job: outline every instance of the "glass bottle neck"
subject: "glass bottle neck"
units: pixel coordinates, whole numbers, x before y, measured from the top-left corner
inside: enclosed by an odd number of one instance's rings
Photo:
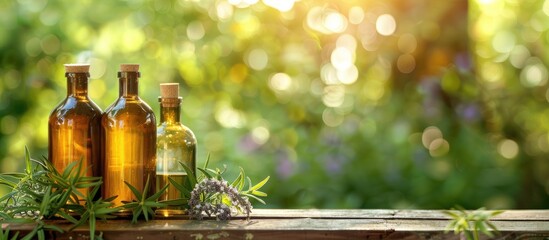
[[[119,96],[122,97],[134,97],[138,96],[138,79],[140,75],[139,72],[120,72],[118,73],[119,81]]]
[[[67,79],[67,96],[80,97],[87,97],[88,91],[88,81],[89,73],[66,73],[65,75]]]
[[[161,103],[160,112],[161,116],[160,121],[162,123],[166,122],[167,123],[179,123],[180,121],[180,111],[181,109],[179,104],[176,106],[163,106]]]

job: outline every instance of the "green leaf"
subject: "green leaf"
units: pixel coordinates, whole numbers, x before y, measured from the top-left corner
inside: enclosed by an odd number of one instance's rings
[[[45,194],[40,205],[40,214],[45,216],[48,215],[48,211],[47,210],[49,206],[50,202],[51,186],[48,186],[45,192]]]
[[[69,163],[65,168],[62,174],[61,173],[62,178],[66,179],[70,179],[69,178],[75,166],[78,162],[76,161],[72,161],[74,162]]]
[[[263,201],[265,200],[263,200],[258,197],[251,194],[245,193],[241,194],[244,195],[248,197],[256,199],[258,201],[263,204],[267,204]]]
[[[163,194],[164,194],[167,189],[168,189],[169,185],[170,184],[166,184],[163,188],[158,191],[146,200],[156,200]]]
[[[119,196],[117,195],[113,196],[112,196],[104,200],[106,202],[111,202]]]
[[[208,155],[203,168],[206,169],[208,169],[208,167],[210,160],[210,154],[208,154]]]
[[[197,179],[193,171],[186,165],[181,162],[178,163],[184,168],[184,169],[187,174],[187,177],[191,185],[191,186],[195,186],[197,183]]]
[[[25,167],[25,171],[27,175],[31,175],[32,171],[32,166],[30,158],[30,152],[27,146],[25,146],[25,161],[26,165]]]
[[[95,239],[96,222],[96,218],[95,217],[91,217],[89,220],[89,225],[90,239]]]
[[[144,205],[148,207],[157,207],[155,208],[167,207],[167,204],[159,202],[145,202]]]
[[[240,172],[236,179],[229,185],[238,189],[240,191],[239,187],[243,180],[244,176],[244,172],[243,168],[240,168]]]
[[[133,212],[131,213],[133,214],[132,223],[137,223],[138,216],[141,214],[142,210],[142,208],[135,208]]]
[[[137,199],[141,199],[142,198],[142,194],[133,186],[127,182],[125,180],[124,182],[130,189],[134,195]]]
[[[209,174],[207,170],[200,168],[196,168],[203,173],[207,178],[212,178],[212,175],[210,173]]]
[[[252,191],[251,194],[259,197],[267,197],[267,194],[264,192],[256,190],[257,191]]]
[[[149,187],[150,181],[150,176],[148,173],[147,178],[142,194],[142,196],[140,197],[138,197],[138,199],[143,199],[147,198],[148,194]],[[137,197],[137,195],[135,196]]]
[[[56,231],[60,233],[61,233],[65,232],[60,228],[54,225],[44,225],[43,228],[44,229]]]
[[[56,214],[58,214],[63,218],[69,221],[74,224],[75,224],[79,221],[77,220],[73,217],[68,214],[64,211],[60,211]]]
[[[177,182],[173,179],[170,177],[168,178],[171,185],[173,186],[183,194],[186,198],[190,198],[191,193],[190,195],[192,189],[190,190],[185,187]]]
[[[163,203],[169,206],[179,206],[183,205],[187,203],[188,199],[178,198],[180,199],[164,200],[159,202],[162,203]]]
[[[265,179],[260,182],[249,189],[249,191],[253,192],[254,191],[259,189],[267,183],[270,178],[270,176],[267,176]]]

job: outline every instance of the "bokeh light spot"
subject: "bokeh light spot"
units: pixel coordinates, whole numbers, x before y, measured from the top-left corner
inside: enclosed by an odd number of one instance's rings
[[[364,15],[364,10],[359,6],[354,6],[349,9],[349,22],[353,24],[360,24],[364,19],[365,13]]]
[[[342,70],[350,68],[353,64],[354,60],[354,56],[352,52],[349,49],[341,47],[338,47],[332,52],[331,57],[331,64],[338,70]]]
[[[218,17],[220,21],[225,21],[229,19],[233,16],[233,6],[229,3],[225,1],[217,1],[215,10],[216,10],[217,17]]]
[[[39,55],[42,51],[40,39],[35,37],[28,40],[25,45],[25,49],[28,55],[32,57],[35,57]]]
[[[272,7],[282,12],[287,12],[291,10],[293,8],[295,0],[263,0],[263,3],[268,6]]]
[[[222,126],[226,128],[239,128],[243,127],[245,123],[245,119],[243,113],[231,107],[230,105],[226,104],[220,104],[217,108],[215,114],[215,118],[218,123]]]
[[[324,104],[328,107],[338,107],[342,105],[344,101],[345,93],[345,89],[343,86],[339,85],[333,85],[329,86],[324,87],[324,93],[322,99]]]
[[[416,66],[416,62],[414,56],[410,54],[406,54],[399,56],[399,58],[397,60],[397,67],[401,73],[408,73],[412,72],[415,68]]]
[[[517,45],[511,52],[509,58],[510,63],[515,67],[518,68],[523,68],[526,61],[531,55],[530,56],[530,51],[525,46],[521,45]]]
[[[61,46],[61,43],[58,37],[52,34],[50,34],[41,39],[41,43],[42,51],[47,54],[50,55],[52,55],[58,52]]]
[[[336,42],[336,47],[340,48],[338,47],[346,48],[350,51],[354,52],[356,49],[357,43],[356,38],[349,34],[344,34],[339,37],[338,38]]]
[[[205,30],[204,27],[200,21],[193,21],[187,25],[187,36],[189,39],[190,40],[195,41],[199,40],[203,38],[205,34]]]
[[[88,88],[89,90],[89,97],[92,99],[102,99],[103,97],[106,93],[107,89],[105,83],[106,82],[99,79],[93,79],[95,80],[91,80],[90,79]]]
[[[247,63],[252,69],[257,70],[262,70],[267,66],[268,62],[268,56],[264,49],[257,48],[259,49],[254,49],[248,53]]]
[[[270,136],[270,132],[269,131],[266,127],[260,126],[261,127],[257,127],[252,130],[252,137],[254,141],[255,142],[260,145],[261,145],[265,144],[268,140]]]
[[[498,143],[498,153],[505,158],[510,159],[515,158],[518,154],[519,150],[519,146],[518,145],[515,141],[508,139],[504,139]]]
[[[393,16],[389,14],[384,14],[380,16],[379,16],[376,21],[376,29],[379,34],[386,36],[392,35],[395,32],[396,28],[396,22]]]
[[[527,65],[522,70],[520,76],[520,80],[523,85],[527,87],[533,87],[545,85],[548,79],[548,70],[541,61],[541,60],[535,57],[531,57],[531,58],[527,60]]]
[[[510,32],[506,31],[499,31],[494,37],[492,41],[492,46],[497,52],[504,53],[508,53],[512,51],[514,49],[516,40],[514,34]]]
[[[322,116],[323,121],[326,125],[327,126],[332,127],[336,127],[342,124],[344,119],[344,117],[338,113],[338,112],[331,108],[327,108],[323,111]]]
[[[403,53],[410,53],[414,52],[417,46],[417,40],[414,35],[410,34],[404,34],[399,38],[398,42],[398,46],[399,50]]]
[[[333,11],[327,13],[323,20],[323,25],[330,31],[334,33],[340,33],[346,30],[347,26],[347,21],[345,17],[341,14],[339,12]]]
[[[288,74],[284,73],[277,73],[273,75],[272,75],[270,79],[269,80],[269,84],[270,88],[276,91],[287,91],[291,87],[292,81],[291,77]]]
[[[430,144],[428,149],[431,156],[436,157],[440,157],[445,155],[449,152],[450,146],[446,139],[438,138],[436,139],[434,139]]]
[[[104,60],[97,58],[91,58],[90,61],[91,61],[90,66],[90,78],[95,79],[102,78],[106,72],[107,64]]]
[[[424,147],[428,149],[430,148],[430,146],[434,140],[439,139],[441,139],[443,136],[441,131],[438,127],[434,126],[430,126],[425,129],[424,130],[422,136],[422,142]]]
[[[328,64],[323,65],[321,69],[321,78],[324,83],[328,85],[338,84],[339,82],[337,74],[337,70],[335,68],[332,64],[328,63]]]
[[[358,68],[354,65],[351,65],[349,68],[341,70],[337,70],[336,74],[338,79],[341,83],[349,85],[350,84],[352,84],[357,81],[359,74]]]

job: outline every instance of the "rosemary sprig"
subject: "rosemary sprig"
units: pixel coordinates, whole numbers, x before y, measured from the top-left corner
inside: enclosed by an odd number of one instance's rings
[[[498,233],[497,227],[489,221],[491,217],[495,216],[499,214],[503,213],[503,211],[487,211],[483,208],[478,209],[474,211],[467,211],[459,206],[457,210],[443,211],[443,212],[452,218],[446,228],[445,233],[453,230],[455,234],[464,234],[467,239],[479,240],[479,233],[483,233],[489,237],[494,237],[494,233]]]
[[[146,221],[148,221],[150,216],[151,218],[154,217],[154,208],[165,207],[168,205],[165,203],[158,202],[158,200],[163,193],[165,192],[169,185],[164,186],[163,188],[150,196],[148,194],[149,184],[150,180],[150,176],[147,176],[147,180],[145,185],[143,191],[141,192],[135,187],[125,181],[124,182],[127,186],[132,192],[137,201],[127,202],[123,201],[124,205],[121,207],[132,210],[132,223],[136,223],[139,216],[143,215]]]
[[[52,231],[63,232],[63,230],[53,225],[48,225],[44,221],[59,216],[75,224],[71,229],[88,222],[90,226],[90,236],[94,238],[95,220],[99,218],[104,219],[108,218],[110,213],[120,210],[119,208],[110,208],[112,199],[93,201],[102,183],[102,177],[88,177],[83,175],[82,161],[76,161],[68,165],[62,173],[58,172],[46,158],[37,160],[30,158],[30,153],[26,149],[25,162],[25,169],[23,173],[6,173],[0,174],[0,184],[11,187],[11,192],[0,198],[0,221],[11,223],[35,223],[35,228],[22,239],[45,239],[45,231]],[[79,190],[83,189],[88,190],[93,189],[86,196]]]

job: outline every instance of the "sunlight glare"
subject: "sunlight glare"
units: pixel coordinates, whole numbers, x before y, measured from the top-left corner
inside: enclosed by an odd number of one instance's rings
[[[291,10],[292,10],[293,6],[294,6],[295,0],[263,0],[263,3],[268,6],[272,7],[282,12],[287,12]]]

